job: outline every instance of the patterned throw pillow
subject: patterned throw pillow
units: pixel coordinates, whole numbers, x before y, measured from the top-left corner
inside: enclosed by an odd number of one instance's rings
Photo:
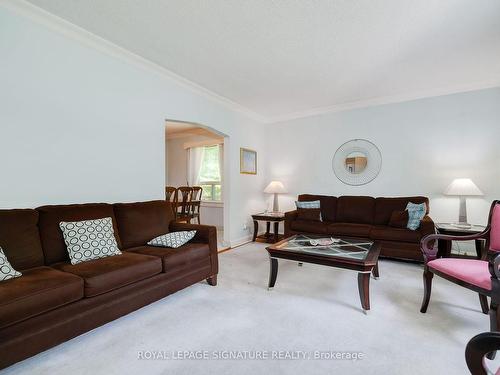
[[[147,244],[151,246],[164,247],[173,248],[177,248],[183,245],[192,239],[196,233],[196,229],[191,231],[185,231],[173,232],[162,235],[150,240]]]
[[[0,246],[0,281],[2,281],[22,276],[22,274],[14,269],[11,265],[9,261],[7,259],[4,253],[2,248]]]
[[[297,208],[308,209],[308,208],[312,209],[316,209],[320,208],[320,201],[318,200],[314,201],[296,201],[296,206]]]
[[[299,211],[303,209],[320,209],[320,201],[318,200],[314,201],[297,201],[295,202],[296,206]],[[320,221],[322,221],[322,216],[320,211],[319,220]]]
[[[73,222],[60,222],[59,225],[62,231],[67,248],[71,263],[73,265],[87,261],[121,254],[116,241],[111,217],[99,219]]]
[[[426,205],[425,203],[417,204],[410,202],[407,205],[406,209],[408,212],[408,217],[409,215],[408,221],[407,228],[413,230],[415,230],[419,228],[420,224],[420,222],[424,217],[426,213]]]

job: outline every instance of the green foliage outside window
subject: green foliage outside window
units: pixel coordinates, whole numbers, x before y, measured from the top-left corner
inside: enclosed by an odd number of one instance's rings
[[[222,200],[221,177],[219,160],[220,156],[219,148],[218,144],[213,146],[208,146],[204,147],[204,152],[200,170],[200,174],[199,178],[200,184],[203,190],[202,200],[218,201]]]

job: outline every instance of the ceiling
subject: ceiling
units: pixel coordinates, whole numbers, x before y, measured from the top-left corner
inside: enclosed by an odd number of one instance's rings
[[[28,0],[34,4],[167,69],[203,87],[244,107],[270,121],[275,121],[333,110],[406,100],[500,85],[500,1],[494,0],[241,0]]]

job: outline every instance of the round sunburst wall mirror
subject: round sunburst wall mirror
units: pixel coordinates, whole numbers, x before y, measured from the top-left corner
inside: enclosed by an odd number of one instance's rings
[[[363,185],[368,183],[377,177],[381,169],[382,159],[380,151],[372,142],[362,139],[354,139],[342,144],[337,150],[333,158],[332,165],[333,170],[338,179],[349,185]]]

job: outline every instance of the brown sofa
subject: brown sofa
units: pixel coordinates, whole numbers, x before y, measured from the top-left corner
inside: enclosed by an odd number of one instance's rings
[[[8,366],[106,323],[179,290],[205,279],[212,285],[216,285],[218,268],[216,228],[211,226],[174,223],[171,203],[163,201],[115,204],[93,204],[46,206],[35,209],[0,210],[0,244],[13,267],[22,272],[24,276],[0,282],[0,369]],[[60,221],[72,221],[112,217],[116,239],[123,254],[71,265],[61,231],[58,226]],[[159,248],[145,245],[149,240],[166,232],[193,229],[197,231],[195,238],[178,249]]]
[[[381,245],[381,256],[409,260],[423,261],[420,245],[421,238],[429,234],[435,233],[435,228],[432,220],[427,214],[421,222],[418,230],[395,228],[388,225],[391,215],[395,211],[404,211],[408,202],[419,203],[426,203],[428,215],[429,204],[428,198],[419,196],[409,197],[386,198],[382,197],[375,198],[367,196],[343,196],[339,197],[320,195],[303,194],[298,197],[298,201],[320,201],[322,222],[297,219],[297,210],[285,213],[285,237],[301,233],[364,238],[368,238],[379,241]]]

